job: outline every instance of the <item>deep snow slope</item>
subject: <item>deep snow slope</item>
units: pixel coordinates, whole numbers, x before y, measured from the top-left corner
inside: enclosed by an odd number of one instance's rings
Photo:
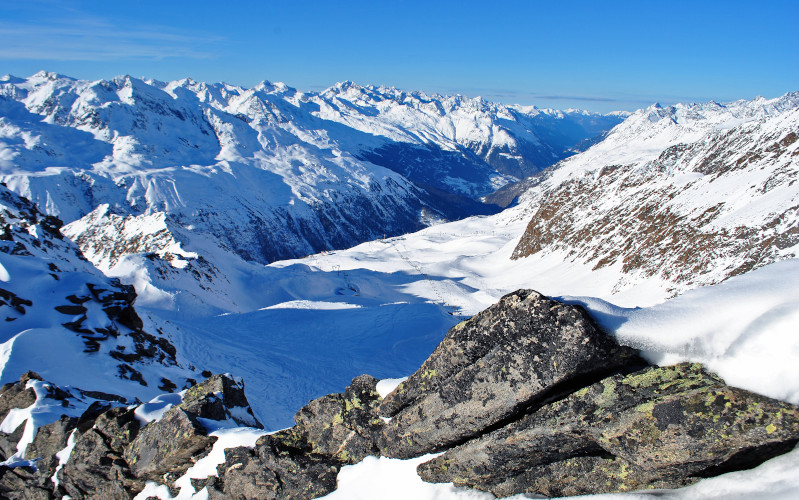
[[[44,71],[24,80],[6,76],[0,82],[0,177],[13,190],[37,203],[46,212],[71,223],[105,204],[110,215],[137,216],[163,212],[169,225],[208,235],[246,260],[263,263],[352,245],[375,238],[417,230],[433,222],[496,210],[475,200],[497,187],[561,159],[580,141],[600,134],[622,119],[615,115],[514,109],[489,103],[365,88],[343,83],[323,93],[301,93],[284,85],[265,82],[251,89],[183,80],[167,83],[124,76],[108,81],[81,81]]]
[[[620,265],[625,276],[615,283],[618,289],[639,278],[655,277],[669,283],[672,294],[700,285],[715,283],[775,261],[798,256],[799,241],[799,93],[791,93],[776,99],[682,105],[665,108],[656,105],[639,111],[611,131],[606,139],[583,153],[561,162],[527,193],[524,203],[533,209],[528,227],[514,253],[515,258],[559,252],[596,269]]]
[[[35,370],[61,385],[77,386],[84,390],[124,395],[132,400],[138,397],[148,399],[160,393],[183,387],[195,373],[181,367],[175,347],[163,331],[147,329],[132,305],[137,296],[133,288],[105,276],[84,259],[76,245],[61,235],[59,219],[41,213],[34,205],[8,190],[5,186],[0,186],[0,223],[3,229],[0,238],[0,315],[3,321],[0,335],[0,383],[13,382],[28,370]]]

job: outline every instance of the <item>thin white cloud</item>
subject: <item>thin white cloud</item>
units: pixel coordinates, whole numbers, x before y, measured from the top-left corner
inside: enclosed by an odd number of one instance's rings
[[[181,58],[204,59],[216,57],[215,45],[223,41],[222,37],[181,33],[168,27],[150,26],[131,28],[117,26],[97,19],[80,19],[67,22],[32,23],[12,23],[0,21],[0,60],[22,60],[101,61],[124,59],[152,59]]]

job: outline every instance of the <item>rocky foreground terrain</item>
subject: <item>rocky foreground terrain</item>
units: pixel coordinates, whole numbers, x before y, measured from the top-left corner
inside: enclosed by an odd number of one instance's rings
[[[443,451],[418,467],[418,474],[428,482],[450,482],[491,492],[499,498],[523,492],[552,496],[678,487],[730,471],[750,468],[793,448],[799,440],[799,407],[732,387],[697,363],[658,367],[647,364],[635,351],[601,332],[583,309],[551,300],[531,290],[518,290],[472,318],[455,326],[421,367],[384,399],[376,391],[377,380],[367,374],[356,378],[344,392],[313,400],[296,414],[294,427],[260,437],[253,447],[227,448],[213,473],[204,479],[191,479],[185,471],[213,453],[216,429],[244,426],[260,427],[246,401],[243,384],[226,375],[217,375],[176,395],[165,395],[163,412],[146,411],[146,406],[117,395],[88,393],[69,387],[56,387],[30,372],[0,393],[0,452],[6,460],[0,468],[0,495],[7,498],[134,498],[150,481],[167,486],[172,496],[205,489],[209,498],[264,499],[316,498],[335,490],[338,470],[370,455],[405,458]]]

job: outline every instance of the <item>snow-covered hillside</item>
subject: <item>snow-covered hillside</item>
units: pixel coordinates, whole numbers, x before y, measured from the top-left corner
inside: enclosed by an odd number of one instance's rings
[[[514,254],[514,258],[559,253],[597,269],[619,266],[625,275],[616,282],[617,291],[640,279],[655,277],[668,283],[672,294],[700,285],[711,284],[785,258],[796,257],[799,248],[799,94],[793,92],[777,99],[683,105],[665,108],[655,105],[636,113],[612,131],[604,141],[585,152],[556,165],[545,178],[528,192],[523,203],[533,209],[529,225]]]
[[[470,99],[459,96],[429,96],[421,92],[406,92],[392,88],[355,85],[351,82],[343,82],[311,98],[319,107],[316,116],[338,122],[365,133],[388,138],[395,142],[363,150],[360,156],[401,173],[413,181],[472,196],[481,196],[511,180],[523,179],[572,154],[583,142],[595,139],[624,119],[627,113],[597,114],[579,110],[563,111],[497,104],[478,98]],[[423,161],[407,161],[412,156],[420,157]],[[470,160],[473,154],[483,162]],[[488,173],[488,183],[480,179]]]
[[[40,213],[36,207],[8,190],[5,186],[0,186],[0,221],[4,229],[0,246],[0,312],[4,321],[0,336],[0,379],[3,383],[16,380],[26,371],[35,370],[60,384],[79,387],[83,390],[125,395],[132,400],[139,397],[148,399],[160,393],[185,386],[193,371],[180,367],[175,348],[161,331],[144,327],[143,320],[132,306],[137,296],[132,287],[106,277],[83,258],[77,246],[60,234],[60,220]]]

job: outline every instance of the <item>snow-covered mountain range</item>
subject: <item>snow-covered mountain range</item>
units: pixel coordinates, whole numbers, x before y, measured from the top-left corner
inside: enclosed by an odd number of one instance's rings
[[[208,235],[247,260],[266,262],[349,246],[379,237],[415,231],[433,222],[497,210],[476,200],[498,187],[535,172],[571,154],[581,141],[594,139],[622,120],[623,116],[508,107],[476,99],[435,96],[342,83],[320,93],[301,93],[285,85],[266,82],[250,89],[223,84],[208,84],[188,79],[167,83],[124,76],[110,81],[81,81],[44,71],[26,79],[7,76],[0,80],[0,177],[13,190],[69,223],[107,204],[109,213],[129,217],[164,212],[171,225]]]

